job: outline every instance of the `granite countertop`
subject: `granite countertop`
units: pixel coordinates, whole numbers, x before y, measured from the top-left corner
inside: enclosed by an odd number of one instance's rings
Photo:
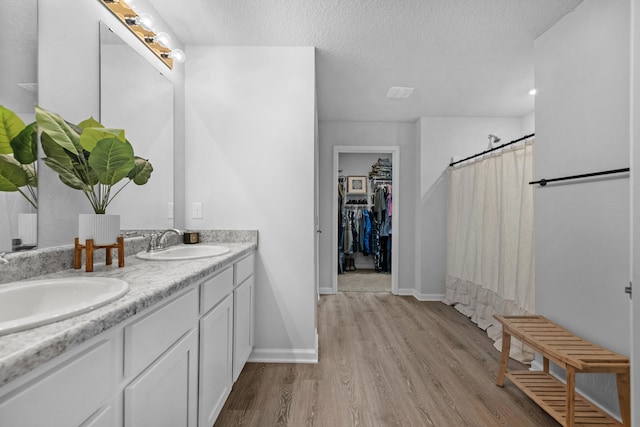
[[[96,264],[92,273],[71,269],[39,276],[37,278],[96,276],[118,278],[128,282],[130,289],[123,297],[96,310],[67,319],[16,333],[0,336],[0,387],[46,362],[167,298],[212,273],[234,263],[257,248],[257,240],[252,242],[216,242],[232,249],[229,253],[216,257],[182,261],[145,261],[127,255],[124,268],[117,268],[117,259],[112,266]]]

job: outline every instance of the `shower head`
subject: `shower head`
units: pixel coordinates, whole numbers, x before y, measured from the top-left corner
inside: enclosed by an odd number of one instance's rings
[[[501,140],[498,136],[491,134],[488,135],[490,145],[491,144],[495,144],[497,143]]]

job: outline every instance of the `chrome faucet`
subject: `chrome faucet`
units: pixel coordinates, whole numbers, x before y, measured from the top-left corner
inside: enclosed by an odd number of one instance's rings
[[[166,237],[168,233],[173,233],[179,236],[183,235],[182,231],[175,229],[168,229],[160,233],[151,234],[148,247],[147,252],[159,251],[167,248]]]

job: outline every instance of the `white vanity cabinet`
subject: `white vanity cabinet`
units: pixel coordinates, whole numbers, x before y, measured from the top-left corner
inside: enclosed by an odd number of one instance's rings
[[[235,272],[233,297],[234,305],[234,342],[233,365],[233,382],[235,382],[239,376],[253,349],[254,341],[254,274],[254,256],[253,254],[236,263],[234,266]]]
[[[143,426],[166,427],[212,427],[253,348],[254,294],[254,252],[199,281],[195,282],[159,303],[67,352],[0,388],[0,426],[41,427],[138,427]]]

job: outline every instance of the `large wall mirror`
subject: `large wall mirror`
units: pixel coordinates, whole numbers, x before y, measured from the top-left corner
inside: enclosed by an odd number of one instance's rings
[[[121,215],[121,229],[127,230],[165,229],[173,227],[173,191],[174,173],[173,169],[174,129],[174,89],[172,83],[127,44],[105,24],[100,22],[100,122],[107,127],[123,129],[128,140],[132,143],[136,155],[149,159],[154,169],[149,182],[141,187],[131,183],[119,194],[109,206],[108,212]]]
[[[37,0],[22,0],[20,1],[0,1],[0,63],[0,104],[16,114],[26,124],[35,121],[34,106],[37,101]],[[0,193],[0,213],[5,217],[0,223],[0,253],[34,248],[37,243],[37,209],[18,191],[2,191]],[[37,187],[34,187],[34,193],[28,196],[37,205]],[[29,193],[29,189],[20,187],[25,193]]]

